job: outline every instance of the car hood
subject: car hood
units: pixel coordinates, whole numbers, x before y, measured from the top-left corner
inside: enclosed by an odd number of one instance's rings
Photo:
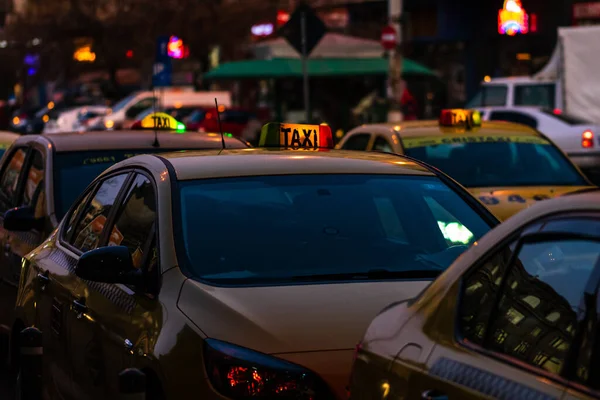
[[[502,221],[537,202],[543,200],[560,196],[564,194],[590,188],[590,186],[536,186],[534,187],[512,187],[482,188],[469,188],[468,190],[477,198],[488,207],[491,212]]]
[[[300,285],[226,288],[210,286],[188,279],[183,285],[178,305],[180,309],[209,337],[228,342],[269,354],[312,351],[353,349],[364,333],[371,320],[388,304],[416,297],[432,280],[360,282],[324,284],[304,284]]]

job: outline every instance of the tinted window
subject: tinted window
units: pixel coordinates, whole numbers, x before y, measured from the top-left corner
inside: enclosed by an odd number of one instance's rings
[[[200,110],[196,110],[193,112],[187,117],[186,117],[184,122],[189,123],[198,123],[204,120],[206,113],[206,111],[199,109]]]
[[[223,122],[226,122],[238,124],[248,124],[249,119],[253,118],[253,115],[247,112],[239,111],[233,111],[229,110],[231,111],[226,111],[222,113]]]
[[[135,268],[141,268],[148,252],[150,248],[156,215],[155,192],[152,184],[150,180],[144,176],[138,175],[135,179],[124,200],[123,205],[119,210],[115,226],[113,230],[113,239],[109,244],[128,246],[134,263]]]
[[[518,106],[534,106],[547,107],[551,108],[554,107],[555,101],[555,84],[538,84],[536,85],[515,85],[514,90],[514,104]]]
[[[84,252],[91,250],[97,247],[108,216],[114,204],[115,200],[127,177],[126,173],[109,178],[101,183],[93,199],[86,207],[78,223],[71,241],[72,245]],[[120,237],[119,233],[114,231],[109,240],[112,242],[118,242]]]
[[[572,125],[582,125],[593,124],[593,122],[588,121],[582,118],[560,112],[561,113],[556,113],[552,110],[548,109],[542,109],[542,112],[555,118],[567,124]]]
[[[369,134],[356,134],[347,139],[343,145],[342,149],[351,150],[355,150],[366,151],[371,135]]]
[[[113,150],[90,151],[55,153],[53,164],[55,203],[55,210],[59,221],[65,215],[71,205],[92,181],[103,171],[117,162],[127,159],[135,155],[165,152],[166,149],[160,149],[149,148],[145,149]],[[169,151],[178,151],[175,149],[169,149]]]
[[[90,190],[85,196],[72,210],[73,210],[69,216],[69,221],[66,225],[63,231],[64,232],[63,237],[68,240],[71,236],[71,234],[75,231],[77,227],[76,222],[77,224],[77,218],[81,212],[87,204],[95,190]]]
[[[151,98],[146,98],[141,100],[127,110],[125,114],[127,118],[132,118],[148,108],[154,106],[155,102],[155,98],[149,97]]]
[[[420,143],[413,144],[405,138],[406,154],[439,168],[467,187],[488,187],[560,185],[587,186],[585,179],[553,144],[540,137],[519,137],[499,139],[471,136],[467,138],[460,137],[451,139],[433,136],[429,142],[440,143],[430,145],[421,139]]]
[[[495,120],[506,121],[526,125],[533,128],[537,128],[537,120],[534,118],[518,112],[493,111],[490,116],[490,120]]]
[[[500,300],[496,314],[489,328],[490,341],[485,345],[492,349],[553,373],[560,373],[576,332],[577,324],[577,312],[586,286],[594,268],[598,263],[600,255],[600,243],[586,240],[574,240],[566,239],[538,243],[524,244],[518,255],[518,260],[511,267]]]
[[[46,215],[44,189],[44,160],[42,154],[35,149],[32,154],[25,184],[22,205],[31,206],[36,210],[36,216],[41,217]]]
[[[387,139],[381,136],[378,136],[375,141],[373,146],[373,150],[376,151],[386,152],[391,153],[393,152],[393,148]]]
[[[208,181],[188,181],[180,184],[181,210],[176,222],[182,226],[183,238],[175,241],[184,245],[179,249],[188,260],[187,264],[196,276],[215,281],[234,280],[266,281],[271,280],[288,281],[312,275],[365,273],[376,268],[396,272],[412,271],[418,276],[443,270],[474,241],[490,229],[488,224],[460,197],[435,177],[421,177],[373,175],[288,175],[259,177],[216,179]]]
[[[20,174],[23,167],[27,151],[25,148],[19,148],[6,160],[5,164],[6,166],[0,179],[0,193],[8,203],[5,206],[3,212],[14,204],[16,191]]]
[[[480,107],[487,106],[502,106],[506,105],[507,99],[508,88],[503,85],[486,85],[481,87],[481,89],[473,99],[469,103],[468,108]]]

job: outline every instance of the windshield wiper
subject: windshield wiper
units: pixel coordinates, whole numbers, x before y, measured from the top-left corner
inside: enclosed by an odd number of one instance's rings
[[[440,275],[442,271],[440,270],[415,270],[393,271],[382,269],[373,269],[363,272],[341,273],[321,274],[302,275],[290,277],[290,280],[295,281],[327,281],[350,280],[374,280],[397,279],[433,279]]]

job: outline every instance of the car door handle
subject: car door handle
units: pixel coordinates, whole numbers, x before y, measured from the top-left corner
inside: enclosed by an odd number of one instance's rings
[[[88,309],[86,305],[85,304],[85,300],[75,300],[71,303],[73,304],[73,308],[76,313],[81,315],[82,314],[86,312],[87,312]]]
[[[436,390],[425,390],[421,395],[421,399],[424,400],[448,400],[448,396]]]
[[[44,273],[38,273],[37,278],[43,285],[48,284],[50,281],[50,279],[47,272]]]

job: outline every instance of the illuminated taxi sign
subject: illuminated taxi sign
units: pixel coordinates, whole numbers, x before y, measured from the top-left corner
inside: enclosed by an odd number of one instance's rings
[[[175,118],[168,114],[159,112],[148,115],[132,127],[135,129],[160,130],[164,130],[175,131],[180,132],[185,131],[185,125],[175,119]]]
[[[263,126],[259,143],[259,147],[273,147],[291,149],[303,149],[312,150],[333,148],[333,139],[331,129],[328,125],[323,124],[319,125],[296,124],[280,123],[269,123]]]
[[[481,115],[479,111],[473,110],[453,109],[448,110],[442,110],[439,122],[440,126],[461,128],[468,129],[481,126]]]

